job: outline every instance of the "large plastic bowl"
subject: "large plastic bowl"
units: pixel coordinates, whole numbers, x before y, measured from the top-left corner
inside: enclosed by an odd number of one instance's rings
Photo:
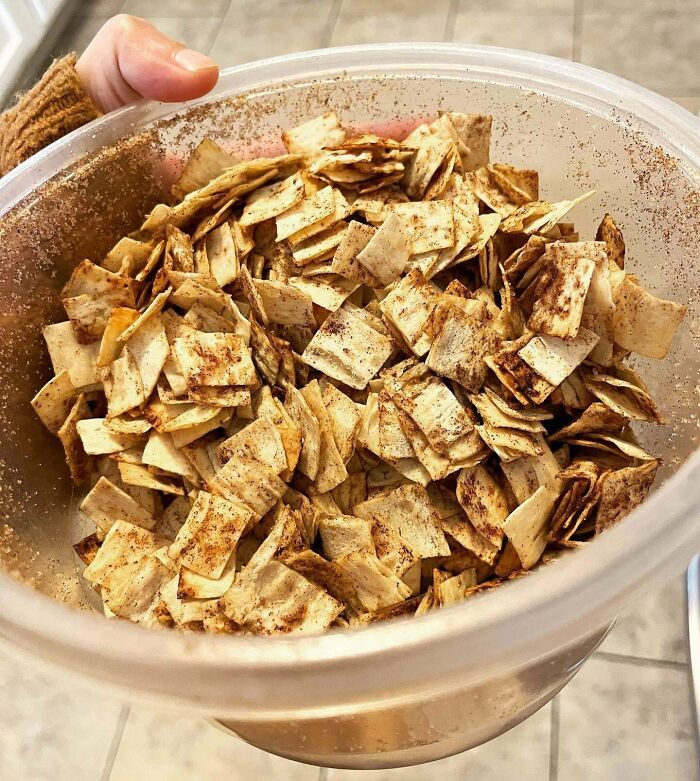
[[[0,575],[0,634],[15,650],[48,660],[106,687],[220,718],[245,739],[270,751],[314,763],[353,767],[393,766],[431,760],[472,747],[510,728],[544,704],[570,679],[635,593],[652,589],[661,578],[681,571],[699,544],[700,458],[694,451],[697,441],[698,295],[700,244],[700,122],[677,106],[630,83],[586,67],[543,56],[489,48],[443,45],[395,45],[327,50],[254,63],[224,73],[215,94],[193,106],[138,105],[113,113],[50,147],[0,182],[0,268],[4,281],[0,295],[0,431],[0,500],[6,528],[0,535],[0,555],[18,577]],[[656,294],[685,302],[690,311],[670,357],[664,362],[639,361],[669,421],[665,428],[642,427],[641,442],[663,457],[666,464],[655,492],[641,508],[591,546],[502,589],[420,618],[318,637],[260,638],[150,631],[73,607],[89,600],[79,581],[71,545],[83,531],[76,522],[75,497],[59,447],[34,417],[28,401],[49,374],[40,332],[41,326],[62,317],[56,295],[75,263],[87,257],[99,260],[117,238],[137,226],[198,140],[210,135],[230,149],[248,155],[276,148],[280,130],[334,107],[346,123],[361,126],[409,125],[445,109],[494,114],[493,158],[540,170],[545,197],[558,200],[596,187],[598,195],[576,210],[575,219],[584,236],[590,236],[606,210],[622,225],[628,245],[628,264]]]

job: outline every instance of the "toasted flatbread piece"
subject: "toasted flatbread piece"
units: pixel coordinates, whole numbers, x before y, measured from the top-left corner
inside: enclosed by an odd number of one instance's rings
[[[664,422],[662,416],[652,398],[644,389],[629,381],[606,374],[590,374],[585,379],[585,386],[588,391],[619,415],[634,420],[639,420],[660,423]]]
[[[343,306],[327,318],[318,330],[302,354],[302,360],[309,365],[353,388],[364,389],[369,381],[374,377],[393,351],[392,339],[373,328],[353,310]]]
[[[300,429],[294,422],[281,402],[277,399],[273,398],[269,388],[263,388],[258,396],[255,411],[256,418],[265,418],[274,425],[281,439],[287,462],[287,468],[280,473],[285,482],[290,479],[299,462],[302,446],[302,433]]]
[[[183,451],[175,448],[171,434],[152,431],[144,448],[142,456],[142,463],[148,466],[152,466],[170,473],[184,477],[196,484],[198,480],[198,474],[186,457]]]
[[[118,465],[119,475],[122,481],[129,485],[137,486],[158,491],[167,494],[180,495],[184,495],[184,490],[179,482],[160,476],[142,464],[125,460],[119,460]]]
[[[97,367],[106,367],[119,357],[123,348],[123,344],[118,337],[139,318],[139,312],[134,309],[123,307],[115,307],[112,311],[108,320],[101,340],[97,362]]]
[[[134,276],[143,266],[153,251],[153,247],[152,243],[139,241],[128,237],[123,237],[115,245],[105,257],[101,264],[101,266],[111,272],[119,273],[122,268],[125,260],[129,260],[129,275]]]
[[[686,309],[684,305],[655,297],[643,288],[627,274],[614,293],[615,309],[613,315],[613,327],[614,341],[622,347],[638,354],[653,358],[662,359],[668,352],[676,332],[685,316]]]
[[[423,202],[397,203],[386,206],[389,214],[395,214],[401,219],[410,247],[411,253],[418,254],[453,246],[455,242],[455,231],[453,205],[447,201],[428,201]]]
[[[402,428],[398,409],[387,391],[381,391],[376,398],[376,404],[368,400],[368,404],[364,414],[371,416],[376,415],[376,424],[372,420],[367,421],[366,447],[376,453],[380,458],[395,465],[401,473],[405,475],[405,467],[400,469],[397,463],[405,459],[413,459],[415,454],[411,441]]]
[[[502,526],[509,513],[507,498],[500,484],[491,473],[482,464],[461,470],[457,481],[456,494],[458,502],[477,531],[493,545],[500,547],[503,539],[503,533]]]
[[[355,280],[374,288],[378,288],[382,286],[380,281],[375,278],[357,259],[358,254],[363,251],[376,232],[376,228],[357,221],[351,220],[343,234],[341,240],[334,253],[331,265],[332,271],[350,280]]]
[[[167,583],[172,576],[170,569],[154,554],[150,554],[143,559],[138,570],[118,588],[111,590],[101,589],[106,615],[124,618],[143,626],[159,628],[169,619],[161,591],[166,588]]]
[[[484,361],[485,356],[493,354],[498,348],[500,341],[498,334],[486,323],[465,313],[460,307],[450,306],[438,326],[425,364],[438,374],[454,380],[470,391],[478,391],[482,386],[487,376],[487,367]]]
[[[655,460],[637,467],[630,467],[610,472],[602,477],[600,501],[595,521],[595,528],[596,534],[615,525],[646,499],[657,472],[660,462]]]
[[[566,340],[556,337],[544,335],[535,337],[529,341],[527,345],[518,351],[518,355],[541,376],[549,383],[556,386],[562,383],[590,353],[599,340],[598,334],[580,326],[577,336]]]
[[[240,162],[236,157],[226,152],[211,139],[204,139],[197,147],[187,162],[179,178],[172,188],[173,195],[178,198],[182,198],[192,192],[201,188],[222,174],[226,169],[230,168]]]
[[[148,396],[145,390],[141,373],[134,357],[127,348],[120,357],[113,361],[104,377],[104,390],[108,405],[108,417],[118,417],[144,404],[147,400]]]
[[[595,267],[584,305],[582,324],[598,335],[599,339],[590,354],[590,360],[600,365],[607,366],[612,365],[614,357],[614,325],[613,320],[616,306],[612,294],[612,284],[613,276],[610,271],[615,267],[608,258],[606,246],[603,242],[588,243],[590,247],[596,246],[597,250],[589,251],[589,256],[595,263]]]
[[[360,283],[335,274],[321,274],[312,276],[290,277],[289,284],[310,299],[314,304],[332,312],[340,308],[346,299],[360,287]]]
[[[370,520],[347,515],[342,515],[333,517],[320,518],[318,530],[322,540],[324,556],[331,560],[336,559],[356,551],[366,551],[373,554],[375,550],[372,538],[372,525]]]
[[[366,611],[375,611],[395,604],[411,596],[411,590],[389,567],[381,562],[375,554],[364,551],[356,551],[334,561],[335,566],[350,582],[354,588],[351,606]]]
[[[115,593],[120,586],[125,586],[131,578],[138,572],[147,556],[163,546],[163,539],[151,532],[123,520],[117,520],[111,527],[94,559],[82,574],[87,581]]]
[[[511,428],[494,427],[486,423],[475,427],[485,444],[494,451],[502,461],[506,462],[514,460],[524,456],[535,456],[543,454],[538,437],[539,435]]]
[[[153,531],[170,541],[174,540],[178,532],[184,523],[189,513],[192,503],[191,497],[182,495],[184,496],[176,496],[159,516]]]
[[[436,451],[429,443],[428,439],[411,417],[401,410],[399,414],[400,423],[413,448],[416,457],[432,480],[441,480],[463,467],[475,465],[485,459],[488,453],[475,429],[459,438],[449,445],[444,455]],[[411,479],[424,484],[424,480],[419,470],[411,475]]]
[[[559,487],[550,484],[541,486],[509,515],[502,524],[502,528],[515,549],[524,569],[531,569],[539,560],[546,547],[550,520],[556,503],[560,494]]]
[[[440,295],[440,290],[434,285],[426,280],[420,269],[413,269],[401,279],[382,300],[379,305],[380,309],[399,332],[417,356],[424,356],[430,347],[430,339],[425,328],[426,323],[436,304]]]
[[[537,200],[539,193],[539,175],[537,171],[532,169],[520,169],[508,164],[494,163],[492,169],[509,180],[512,185],[528,195],[531,200]]]
[[[101,545],[102,541],[96,532],[82,539],[72,546],[77,556],[88,566],[94,559]]]
[[[440,583],[434,593],[436,604],[443,607],[448,605],[455,604],[467,598],[470,590],[477,584],[476,571],[474,568],[469,568],[460,573],[445,580]]]
[[[299,574],[278,561],[271,561],[262,567],[251,570],[244,568],[230,589],[223,597],[221,603],[225,613],[236,623],[254,634],[293,633],[315,634],[327,630],[344,609],[344,605]]]
[[[251,510],[258,519],[272,508],[277,501],[282,497],[287,489],[286,485],[272,467],[251,457],[245,459],[231,458],[217,473],[215,479],[211,482],[209,487],[211,492],[224,498],[233,504],[242,505]]]
[[[492,565],[497,558],[500,551],[500,544],[494,544],[478,532],[475,527],[468,519],[464,513],[441,520],[442,530],[468,551],[472,553],[481,561],[488,565]]]
[[[177,573],[160,588],[160,596],[170,618],[176,627],[189,628],[202,626],[206,613],[208,601],[201,599],[182,599],[178,598],[179,574]]]
[[[73,385],[78,391],[87,390],[100,383],[100,379],[97,368],[97,358],[100,346],[96,341],[91,344],[80,344],[77,340],[70,321],[48,325],[43,330],[43,335],[46,342],[54,372],[57,375],[66,370]]]
[[[172,346],[174,355],[189,387],[210,386],[244,386],[257,384],[257,376],[245,341],[239,336],[231,334],[194,332],[175,339]]]
[[[140,328],[152,317],[161,313],[168,302],[172,292],[171,287],[167,289],[155,296],[148,306],[144,310],[135,321],[122,331],[116,340],[122,343],[126,343],[133,335]]]
[[[244,227],[252,225],[274,218],[292,208],[304,198],[304,183],[299,173],[296,173],[282,181],[257,189],[249,196],[240,219],[240,224]]]
[[[571,200],[566,200],[552,204],[550,210],[545,214],[533,220],[525,227],[524,232],[529,234],[538,233],[546,235],[553,231],[561,219],[576,206],[591,198],[595,194],[595,190],[591,190]]]
[[[396,532],[410,547],[415,554],[422,558],[434,556],[449,555],[450,550],[440,526],[440,520],[432,505],[428,494],[422,486],[414,485],[401,486],[382,496],[367,501],[355,506],[354,511],[358,517],[381,521]]]
[[[294,263],[305,268],[305,273],[311,273],[312,266],[317,265],[325,260],[329,263],[334,251],[341,242],[347,227],[346,222],[340,217],[335,222],[325,229],[315,233],[308,238],[295,244],[292,251],[292,255]]]
[[[129,495],[105,477],[101,477],[85,498],[80,506],[80,510],[95,523],[100,530],[106,533],[116,522],[121,520],[149,530],[155,526],[156,522],[152,515]]]
[[[601,241],[605,243],[608,258],[615,263],[619,269],[624,269],[625,261],[625,244],[622,232],[620,231],[610,214],[605,214],[598,228],[596,235],[596,241]]]
[[[473,394],[468,397],[470,401],[480,414],[485,425],[495,428],[510,428],[532,433],[547,433],[542,421],[542,415],[551,417],[551,413],[541,413],[537,410],[531,410],[521,411],[508,406],[506,402],[497,394],[486,387],[485,392],[480,394]]]
[[[518,351],[527,344],[532,335],[525,334],[522,338],[512,342],[505,343],[498,352],[484,358],[485,363],[491,368],[501,382],[515,397],[522,404],[534,403],[541,404],[552,394],[555,388],[537,373],[518,355]]]
[[[318,243],[326,243],[330,236],[333,240],[330,245],[333,245],[337,236],[332,228],[342,222],[340,230],[345,226],[343,222],[350,213],[351,207],[341,191],[337,189],[333,189],[332,193],[333,209],[331,213],[321,219],[305,226],[288,237],[293,252],[301,253],[302,261],[306,258],[306,262],[310,262],[311,259],[324,257],[317,255]]]
[[[269,280],[254,280],[255,287],[262,300],[265,311],[270,322],[285,325],[294,325],[315,328],[316,322],[313,312],[313,300],[303,289],[277,281]]]
[[[287,469],[287,458],[281,435],[277,428],[268,418],[261,417],[246,426],[218,445],[216,452],[220,463],[224,465],[231,459],[239,460],[254,459],[266,464],[279,475]]]
[[[588,517],[599,501],[601,468],[593,462],[580,460],[574,462],[558,474],[558,479],[562,482],[563,490],[551,520],[548,540],[569,540]]]
[[[354,212],[363,215],[369,224],[375,226],[380,225],[387,215],[387,205],[393,203],[405,203],[409,202],[409,198],[402,190],[395,186],[391,186],[382,188],[369,194],[361,195],[353,201],[352,207]]]
[[[334,215],[336,207],[335,203],[334,190],[331,186],[327,186],[315,194],[300,201],[293,207],[276,217],[277,235],[277,241],[282,241]]]
[[[205,248],[209,271],[221,288],[236,280],[240,269],[240,263],[234,237],[229,223],[225,222],[221,225],[206,235]]]
[[[65,455],[73,481],[76,485],[81,485],[86,481],[89,475],[92,460],[86,451],[77,427],[79,423],[87,419],[92,414],[87,404],[84,394],[79,394],[76,399],[66,419],[56,433],[63,447]]]
[[[231,298],[219,290],[208,285],[215,281],[212,276],[205,281],[201,276],[197,280],[191,276],[184,281],[175,291],[171,292],[169,302],[183,310],[188,311],[197,304],[207,306],[214,312],[222,316],[231,315]]]
[[[355,505],[367,498],[367,474],[358,458],[353,457],[347,466],[349,470],[348,478],[331,492],[336,503],[343,514],[352,514],[352,509]],[[356,468],[362,469],[360,471],[349,471]]]
[[[340,457],[344,463],[348,462],[355,450],[355,442],[361,419],[361,414],[357,404],[345,394],[328,381],[322,379],[319,386],[328,417],[329,422],[334,441]]]
[[[137,444],[142,439],[138,436],[129,434],[119,434],[111,430],[105,425],[106,421],[104,418],[91,418],[77,421],[77,429],[86,452],[92,455],[109,454],[123,451]]]
[[[611,409],[608,405],[601,402],[594,402],[582,412],[579,417],[549,437],[550,441],[563,441],[570,437],[593,433],[609,433],[618,431],[630,422],[628,418]]]
[[[184,404],[163,404],[157,401],[152,401],[144,411],[144,416],[153,426],[157,431],[174,433],[191,428],[217,417],[221,411],[215,407],[190,403]]]
[[[314,485],[318,493],[326,493],[341,483],[347,478],[348,474],[334,437],[334,429],[318,383],[315,379],[301,390],[301,394],[319,424],[320,430],[320,445],[318,469],[314,481]],[[347,444],[343,440],[342,432],[336,415],[336,429],[342,444]]]
[[[413,146],[412,140],[417,142],[417,150],[413,158],[406,165],[406,170],[402,182],[406,192],[412,199],[418,200],[423,198],[429,185],[439,170],[447,156],[453,151],[454,147],[452,140],[433,133],[429,130],[418,135],[415,130],[406,141]]]
[[[182,428],[176,429],[171,429],[171,433],[175,447],[180,448],[197,440],[226,423],[230,420],[233,411],[229,409],[218,409],[213,417],[209,417],[203,420],[204,415],[200,414],[207,408],[201,407],[197,407],[198,412],[197,417],[202,422],[193,422],[192,417],[189,413],[190,424]]]
[[[420,565],[420,559],[403,538],[389,525],[376,516],[371,521],[371,537],[374,551],[381,562],[409,585],[407,581],[411,578],[415,565]]]
[[[52,433],[57,433],[65,421],[73,406],[78,393],[72,383],[67,371],[64,370],[55,376],[39,390],[31,402],[33,408],[44,424]]]
[[[463,169],[468,172],[489,164],[489,154],[492,119],[490,115],[467,114],[456,112],[448,112],[447,115],[459,138],[460,143],[458,148]]]
[[[656,459],[645,451],[636,442],[628,440],[633,438],[628,431],[623,435],[630,438],[619,437],[607,434],[595,434],[581,435],[567,439],[567,443],[581,447],[590,448],[594,450],[610,453],[616,456],[625,456],[629,459],[641,461],[651,461]]]
[[[424,365],[420,364],[407,372],[388,389],[392,396],[394,403],[413,419],[427,439],[431,447],[442,455],[446,455],[450,445],[473,431],[474,425],[469,415],[443,381],[431,372]]]
[[[71,321],[77,341],[83,344],[89,344],[101,338],[112,310],[117,306],[134,308],[136,304],[131,280],[127,277],[113,273],[86,259],[74,269],[70,279],[61,292],[62,303]]]
[[[529,329],[536,332],[566,339],[576,338],[580,326],[584,303],[596,264],[588,255],[589,242],[580,242],[568,243],[556,242],[547,246],[545,253],[545,267],[538,279],[535,300],[532,312],[527,324]]]
[[[411,250],[405,226],[402,220],[394,214],[390,214],[372,236],[367,244],[355,257],[356,261],[361,264],[371,277],[377,279],[384,286],[389,284],[396,280],[405,269]]]
[[[145,398],[149,398],[155,387],[170,353],[170,348],[164,327],[159,316],[155,315],[149,318],[130,339],[126,349],[133,358],[141,378],[141,382]]]
[[[221,332],[222,333],[235,333],[243,337],[247,342],[250,337],[250,328],[246,321],[236,307],[238,314],[236,322],[232,322],[217,314],[207,307],[200,304],[195,304],[186,314],[183,319],[183,323],[192,328],[209,333]],[[247,328],[241,324],[247,323]],[[172,362],[169,367],[172,371]]]
[[[477,202],[474,196],[474,204],[462,208],[457,205],[459,201],[453,200],[454,207],[454,219],[455,239],[453,245],[426,254],[419,265],[428,280],[452,266],[474,257],[481,251],[488,241],[496,232],[500,223],[500,216],[493,214],[479,215]],[[463,185],[458,184],[455,196],[463,199],[462,192],[472,192],[464,189]]]
[[[252,512],[247,508],[200,490],[183,526],[168,551],[169,556],[191,570],[212,579],[220,578],[228,561],[234,552],[239,539],[252,516]]]
[[[529,202],[531,198],[528,192],[516,186],[511,179],[492,165],[479,168],[466,178],[469,183],[481,201],[487,205],[490,209],[504,218],[511,214],[519,207]]]
[[[301,473],[314,480],[318,472],[320,458],[321,442],[320,424],[300,391],[293,387],[288,387],[286,393],[284,407],[289,416],[301,433],[301,451],[298,463],[298,468]]]
[[[236,559],[235,551],[230,557],[220,577],[216,578],[211,578],[184,567],[180,567],[177,594],[179,599],[201,599],[214,600],[220,598],[232,585],[235,579],[236,571]]]
[[[333,147],[342,144],[346,138],[346,134],[335,111],[331,111],[293,128],[284,131],[281,138],[289,152],[313,159],[325,147]]]

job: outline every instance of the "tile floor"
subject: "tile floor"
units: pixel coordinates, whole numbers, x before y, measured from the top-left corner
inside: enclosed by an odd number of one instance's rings
[[[694,113],[700,112],[700,0],[481,0],[264,0],[81,0],[53,54],[82,49],[108,16],[121,11],[137,14],[154,22],[165,32],[209,53],[224,67],[264,56],[331,45],[402,40],[441,40],[503,45],[571,58],[624,76],[667,95]],[[698,781],[698,754],[690,710],[683,585],[679,578],[647,598],[620,621],[594,657],[553,703],[507,734],[464,755],[412,769],[368,772],[361,777],[381,781],[465,780],[498,781]],[[317,769],[268,755],[230,737],[204,722],[88,695],[61,681],[58,675],[35,671],[0,656],[0,778],[15,781],[203,781],[282,778],[296,781],[352,781],[360,773]]]
[[[700,0],[530,0],[433,0],[428,3],[418,0],[78,0],[76,13],[55,49],[56,53],[83,48],[104,21],[118,11],[140,15],[161,27],[164,31],[211,54],[224,67],[267,56],[313,48],[368,42],[435,40],[498,45],[529,50],[573,59],[620,75],[673,98],[693,113],[700,112]]]

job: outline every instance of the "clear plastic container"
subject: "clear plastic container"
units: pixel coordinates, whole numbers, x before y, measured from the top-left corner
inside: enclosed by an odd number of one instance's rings
[[[488,740],[531,714],[565,685],[633,596],[683,569],[700,543],[700,456],[698,452],[698,294],[700,275],[700,121],[672,103],[630,83],[583,66],[543,56],[490,48],[427,44],[354,47],[295,55],[243,66],[224,73],[214,94],[190,107],[141,104],[115,112],[53,145],[0,182],[0,267],[5,281],[0,296],[0,427],[4,434],[0,452],[0,563],[18,577],[0,574],[0,635],[15,651],[51,662],[104,688],[218,717],[245,739],[273,752],[320,764],[354,767],[398,766],[436,759]],[[421,618],[319,637],[259,638],[149,631],[85,611],[87,596],[77,577],[71,544],[78,536],[74,495],[58,445],[36,421],[28,401],[49,373],[39,329],[46,323],[62,318],[57,293],[73,265],[85,257],[99,259],[119,236],[135,228],[197,142],[209,135],[233,151],[249,154],[275,150],[281,129],[330,108],[355,127],[398,128],[447,109],[494,114],[493,158],[539,169],[545,198],[571,197],[593,187],[599,192],[573,215],[584,235],[590,235],[606,210],[621,224],[628,243],[628,263],[657,294],[688,303],[689,313],[670,357],[664,362],[640,361],[640,368],[665,411],[668,426],[639,430],[642,442],[666,460],[661,480],[651,498],[622,524],[585,549],[504,588]]]

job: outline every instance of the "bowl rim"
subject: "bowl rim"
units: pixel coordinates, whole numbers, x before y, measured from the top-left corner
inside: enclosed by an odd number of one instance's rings
[[[626,522],[603,535],[596,545],[562,558],[556,567],[543,569],[508,587],[509,599],[490,600],[479,598],[411,620],[409,633],[405,621],[388,622],[357,631],[287,637],[214,636],[174,632],[151,632],[125,622],[107,622],[100,616],[72,609],[36,592],[0,572],[0,635],[21,634],[30,645],[70,649],[76,654],[89,653],[115,665],[128,649],[130,665],[157,662],[174,671],[197,665],[200,672],[260,675],[275,671],[313,669],[313,665],[396,660],[410,650],[441,647],[441,660],[458,650],[460,657],[453,669],[496,663],[515,665],[524,662],[543,638],[552,649],[595,629],[611,617],[624,596],[663,569],[678,570],[689,561],[700,540],[700,450],[695,452]],[[94,150],[120,135],[191,108],[234,95],[314,78],[348,78],[361,71],[458,68],[509,84],[530,84],[529,88],[570,102],[580,100],[614,118],[616,111],[635,115],[641,128],[647,127],[690,167],[700,171],[700,120],[669,100],[631,82],[584,65],[549,56],[500,48],[457,44],[413,43],[343,47],[299,53],[250,63],[222,71],[219,87],[207,97],[183,104],[165,105],[142,101],[102,117],[49,146],[0,181],[0,216],[49,177],[85,154],[85,145]],[[635,525],[635,553],[645,553],[643,561],[629,556],[629,524]],[[475,636],[489,640],[476,643],[464,642]]]

